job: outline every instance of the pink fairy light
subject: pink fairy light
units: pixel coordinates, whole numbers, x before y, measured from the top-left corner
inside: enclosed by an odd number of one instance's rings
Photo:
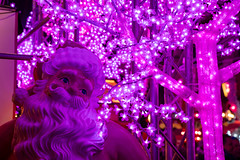
[[[143,144],[143,145],[148,146],[148,144],[152,141],[150,141],[147,139],[146,139]]]
[[[131,123],[127,125],[129,129],[133,131],[133,129],[134,131],[137,127],[135,123]]]
[[[155,139],[154,139],[156,143],[156,144],[158,147],[162,147],[164,144],[164,139],[161,135],[157,134]]]
[[[147,130],[147,132],[150,136],[154,134],[154,130],[155,132],[156,130],[153,126],[149,125],[151,126],[148,126],[146,130]]]

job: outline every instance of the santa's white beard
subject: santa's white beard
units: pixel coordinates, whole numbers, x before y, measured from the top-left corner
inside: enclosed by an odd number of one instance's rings
[[[95,153],[103,149],[104,137],[99,136],[99,132],[106,132],[106,128],[100,125],[97,119],[96,111],[92,108],[88,107],[88,103],[86,103],[79,97],[70,97],[63,88],[56,88],[60,89],[56,92],[62,94],[48,96],[43,92],[38,93],[28,98],[24,105],[24,111],[21,117],[17,120],[14,132],[14,139],[13,141],[15,153],[18,159],[23,160],[34,160],[38,159],[55,160],[87,160]]]

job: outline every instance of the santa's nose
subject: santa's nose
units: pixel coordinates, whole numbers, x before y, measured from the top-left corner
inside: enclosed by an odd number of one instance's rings
[[[52,83],[47,87],[47,91],[46,89],[48,95],[50,95],[56,92],[57,92],[58,89],[56,89],[60,87],[60,85],[56,83]]]
[[[67,101],[69,100],[71,96],[70,95],[65,89],[65,88],[60,85],[56,83],[53,83],[49,85],[48,94],[49,95],[54,99],[62,101],[67,100]]]

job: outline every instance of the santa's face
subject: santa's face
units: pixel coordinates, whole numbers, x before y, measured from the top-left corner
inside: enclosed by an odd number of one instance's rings
[[[76,96],[81,97],[84,101],[88,101],[93,91],[94,85],[93,80],[86,78],[80,70],[70,67],[67,67],[60,69],[56,74],[51,77],[50,78],[48,82],[46,87],[45,92],[46,93],[51,96],[49,89],[55,89],[59,87],[61,87],[65,89],[71,96]]]

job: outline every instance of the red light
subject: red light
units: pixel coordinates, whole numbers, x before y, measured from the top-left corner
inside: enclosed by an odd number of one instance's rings
[[[195,113],[194,116],[195,118],[199,118],[199,114],[197,113]]]
[[[231,105],[230,108],[230,109],[232,112],[236,112],[237,108],[235,105]]]
[[[195,137],[196,142],[197,141],[201,141],[201,138],[199,137]]]

